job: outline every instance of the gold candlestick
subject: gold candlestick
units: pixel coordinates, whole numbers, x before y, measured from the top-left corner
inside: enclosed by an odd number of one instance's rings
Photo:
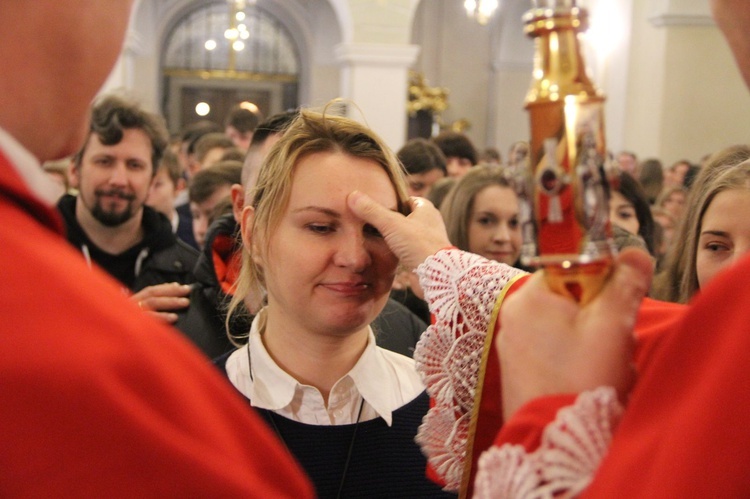
[[[535,57],[532,83],[526,99],[526,108],[530,114],[531,131],[529,168],[517,184],[522,198],[522,223],[524,238],[522,260],[526,265],[542,266],[551,288],[584,304],[598,293],[610,272],[615,249],[612,240],[608,214],[609,184],[605,167],[606,149],[604,129],[603,96],[587,75],[578,35],[587,28],[587,11],[576,6],[574,0],[535,0],[533,9],[524,16],[525,32],[535,40]]]

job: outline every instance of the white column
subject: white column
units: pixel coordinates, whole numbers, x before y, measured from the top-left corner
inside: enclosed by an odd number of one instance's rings
[[[135,59],[143,53],[143,44],[140,34],[131,28],[127,33],[120,56],[107,79],[101,88],[100,93],[105,93],[121,89],[132,91],[136,88],[134,63]]]
[[[351,100],[357,106],[349,105],[346,110],[349,117],[365,123],[379,135],[394,151],[402,146],[406,139],[407,127],[407,111],[408,71],[415,61],[420,48],[415,45],[407,45],[360,43],[345,43],[337,46],[335,52],[337,60],[342,67],[341,74],[341,97]]]
[[[693,0],[633,0],[633,18],[634,28],[631,41],[625,121],[623,127],[624,147],[635,151],[640,158],[657,157],[667,166],[684,157],[697,163],[702,156],[736,143],[746,143],[750,119],[750,101],[747,97],[747,90],[724,38],[710,17],[709,2],[697,2]]]

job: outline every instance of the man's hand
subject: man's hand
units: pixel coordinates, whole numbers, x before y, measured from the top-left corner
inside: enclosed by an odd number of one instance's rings
[[[635,342],[633,331],[639,306],[651,283],[653,267],[649,254],[637,249],[626,249],[618,258],[613,273],[598,296],[583,308],[573,301],[550,291],[542,274],[538,272],[503,304],[500,313],[500,330],[496,345],[501,363],[504,416],[506,420],[525,403],[540,396],[581,392],[605,385],[614,387],[623,398],[634,382],[632,359]]]
[[[183,285],[176,283],[166,283],[147,287],[132,295],[131,299],[137,303],[140,308],[168,323],[172,324],[176,322],[178,318],[177,314],[170,312],[185,308],[189,305],[189,296],[191,289],[191,285]]]
[[[347,201],[349,207],[355,215],[376,228],[383,236],[390,249],[399,259],[402,265],[409,270],[413,270],[429,256],[444,248],[451,246],[440,212],[427,200],[422,198],[412,197],[410,203],[412,211],[408,216],[392,211],[377,203],[365,194],[358,191],[349,194]]]

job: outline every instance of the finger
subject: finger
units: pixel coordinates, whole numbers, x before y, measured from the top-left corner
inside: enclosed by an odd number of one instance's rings
[[[162,296],[185,297],[189,296],[192,289],[192,285],[183,285],[175,283],[173,286],[171,286],[165,290],[165,294]]]
[[[348,204],[355,215],[375,227],[383,236],[390,249],[397,257],[405,268],[412,269],[419,265],[429,256],[442,249],[450,246],[450,242],[440,213],[428,201],[418,198],[411,201],[414,211],[407,217],[397,212],[390,210],[376,202],[363,193],[354,190],[348,197]]]
[[[364,193],[355,190],[348,195],[347,202],[349,207],[355,215],[373,226],[385,236],[393,218],[402,216],[394,212],[377,203]]]
[[[132,298],[137,301],[143,301],[149,298],[162,296],[181,297],[188,296],[192,288],[191,285],[184,285],[177,283],[166,283],[162,284],[149,286],[132,295]]]
[[[174,324],[178,318],[177,314],[172,313],[164,312],[149,311],[148,314],[160,320],[169,324]]]
[[[139,302],[139,305],[142,309],[150,311],[168,311],[184,309],[189,306],[190,302],[188,298],[182,297],[150,297]]]
[[[166,283],[149,287],[145,289],[148,289],[156,295],[163,296],[186,296],[191,290],[192,286],[188,284],[182,284],[174,282],[172,283]]]
[[[412,196],[409,201],[409,204],[412,211],[422,209],[428,206],[435,206],[428,199],[420,197]]]
[[[648,254],[642,250],[634,248],[627,248],[618,256],[614,271],[597,300],[597,308],[603,309],[608,317],[619,319],[622,326],[630,327],[634,325],[637,312],[644,297],[649,290],[653,275],[653,264]]]

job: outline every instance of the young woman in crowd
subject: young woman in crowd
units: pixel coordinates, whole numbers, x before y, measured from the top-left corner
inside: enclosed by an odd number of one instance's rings
[[[302,465],[314,483],[319,497],[435,497],[450,496],[425,477],[426,461],[413,439],[430,403],[412,359],[378,348],[370,324],[386,303],[398,262],[378,230],[352,213],[345,200],[351,190],[362,190],[387,208],[402,213],[408,212],[406,189],[401,169],[394,156],[372,131],[350,119],[303,110],[265,160],[242,217],[243,258],[242,269],[232,306],[238,306],[251,289],[265,293],[267,305],[254,318],[247,344],[220,360],[231,383],[265,419]]]
[[[662,191],[657,199],[655,206],[662,208],[674,218],[679,225],[685,212],[685,205],[687,200],[688,192],[686,188],[681,186],[673,186],[671,187],[667,187]]]
[[[702,214],[700,224],[691,223],[697,218],[696,213],[694,220],[687,220],[686,225],[694,226],[695,230],[688,234],[686,243],[695,261],[695,268],[683,274],[684,286],[687,292],[694,292],[703,287],[716,276],[721,269],[734,263],[750,249],[750,163],[746,162],[730,168],[713,178],[711,183],[696,200]]]
[[[519,221],[519,198],[501,168],[480,165],[475,167],[457,181],[442,204],[441,211],[451,243],[460,249],[483,256],[488,259],[518,267],[522,243],[521,227]]]
[[[671,165],[665,172],[665,188],[680,187],[686,187],[686,177],[692,166],[689,160],[682,159],[684,160],[679,160]]]
[[[654,244],[654,222],[648,201],[640,185],[630,174],[623,172],[619,176],[619,185],[616,190],[612,190],[609,203],[611,223],[641,238],[646,248],[652,256],[656,256]]]
[[[675,235],[675,240],[682,243],[673,246],[664,271],[655,277],[652,295],[657,298],[686,304],[700,288],[704,286],[720,269],[734,262],[750,248],[750,203],[745,202],[750,195],[750,148],[735,146],[719,152],[712,157],[694,182],[684,220]]]

